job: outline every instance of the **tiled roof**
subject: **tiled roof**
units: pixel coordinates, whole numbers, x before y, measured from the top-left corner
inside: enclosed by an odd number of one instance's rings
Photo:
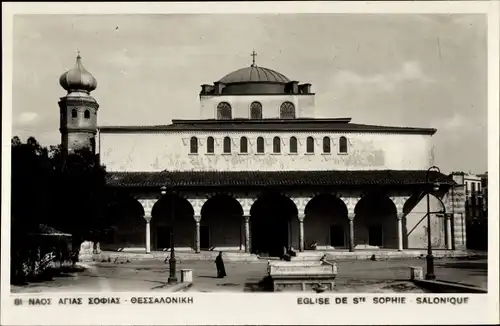
[[[313,119],[302,118],[298,119],[269,119],[257,120],[243,119],[221,120],[207,119],[209,120],[173,120],[173,124],[167,125],[137,126],[102,126],[99,128],[101,132],[140,132],[175,131],[278,131],[329,131],[334,132],[338,131],[343,132],[390,132],[410,134],[427,134],[431,135],[435,133],[437,129],[429,128],[401,127],[358,124],[350,123],[350,118],[336,119]]]
[[[108,186],[129,187],[202,187],[206,186],[211,187],[269,186],[359,186],[374,185],[378,186],[399,185],[420,185],[426,183],[426,171],[416,170],[407,171],[399,170],[374,170],[370,171],[277,171],[273,172],[259,171],[251,171],[229,172],[224,171],[190,172],[186,171],[180,172],[107,172],[107,182]],[[428,175],[431,181],[449,185],[454,183],[451,177],[433,171]]]

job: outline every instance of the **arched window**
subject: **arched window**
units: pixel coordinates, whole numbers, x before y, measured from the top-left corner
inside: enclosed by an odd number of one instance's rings
[[[273,153],[280,153],[281,151],[281,139],[278,137],[274,137],[273,142]]]
[[[324,137],[323,140],[323,153],[327,153],[327,154],[331,153],[331,141],[329,137]]]
[[[198,141],[197,137],[191,137],[190,142],[190,153],[193,154],[197,154],[198,152]]]
[[[283,102],[280,108],[280,119],[294,119],[295,117],[295,107],[293,103],[289,102]]]
[[[214,138],[210,136],[209,138],[208,136],[207,143],[207,153],[214,153]]]
[[[71,114],[72,114],[72,118],[77,118],[77,110],[76,109],[72,109]]]
[[[314,141],[313,137],[308,137],[306,143],[306,152],[309,153],[314,153]]]
[[[240,142],[240,152],[243,153],[247,153],[248,151],[248,139],[245,137],[241,137]]]
[[[262,107],[261,103],[257,102],[252,102],[250,106],[250,118],[253,119],[262,119]]]
[[[262,137],[258,137],[257,140],[257,153],[264,153],[265,149],[264,140]]]
[[[230,137],[225,137],[223,141],[223,153],[231,153],[231,141]]]
[[[343,136],[339,138],[339,153],[347,153],[348,151],[348,149],[347,138]]]
[[[297,153],[297,138],[292,136],[290,139],[289,148],[290,146],[290,153]]]
[[[85,110],[84,113],[84,117],[85,119],[89,119],[90,117],[90,111],[89,110]]]
[[[230,104],[226,102],[222,102],[218,104],[217,109],[217,119],[222,120],[228,120],[232,119],[232,110]]]

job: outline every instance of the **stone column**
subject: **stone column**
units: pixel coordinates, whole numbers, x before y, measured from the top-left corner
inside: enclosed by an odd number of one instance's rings
[[[397,216],[397,220],[398,226],[397,231],[398,229],[398,251],[403,251],[403,226],[402,221],[404,214],[400,213],[398,213]]]
[[[148,255],[151,251],[151,237],[150,224],[152,217],[152,209],[155,204],[158,200],[158,198],[153,198],[155,199],[149,198],[151,199],[138,199],[139,203],[143,206],[144,214],[143,218],[144,218],[146,222],[145,229],[145,238],[146,236],[145,243],[145,250]]]
[[[349,215],[348,213],[349,225],[349,250],[350,252],[354,252],[355,243],[354,242],[354,221],[355,215],[354,213],[350,213]]]
[[[151,216],[145,216],[144,218],[146,222],[146,227],[145,231],[146,239],[145,238],[146,244],[146,252],[148,255],[151,251],[151,241],[150,226]]]
[[[194,216],[196,226],[195,233],[195,251],[196,253],[200,253],[200,228],[201,216],[197,215]]]
[[[251,246],[250,231],[250,217],[249,215],[245,215],[244,217],[243,215],[244,221],[245,240],[245,252],[250,253]]]
[[[305,216],[304,214],[300,214],[298,215],[299,225],[299,251],[302,252],[304,251],[304,222]]]
[[[452,250],[453,249],[452,242],[451,217],[454,215],[452,214],[445,214],[446,222],[446,238],[447,248],[448,250]]]

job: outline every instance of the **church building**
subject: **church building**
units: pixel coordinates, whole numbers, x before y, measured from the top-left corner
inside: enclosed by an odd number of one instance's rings
[[[202,84],[199,96],[199,118],[195,120],[175,119],[170,123],[158,121],[158,125],[97,126],[98,103],[90,94],[97,86],[96,79],[83,67],[80,55],[74,67],[61,76],[60,84],[69,93],[60,100],[62,146],[69,151],[85,146],[96,151],[107,171],[107,186],[115,190],[121,198],[110,212],[116,219],[114,231],[107,241],[101,243],[101,249],[147,253],[167,250],[174,241],[176,250],[195,254],[208,250],[220,250],[248,255],[279,256],[286,247],[298,251],[319,250],[323,252],[377,250],[401,251],[427,249],[427,193],[430,193],[431,241],[434,249],[461,250],[465,248],[464,191],[452,178],[434,169],[428,170],[433,164],[433,137],[436,129],[359,124],[346,117],[316,118],[314,87],[271,69],[258,66],[253,52],[253,62],[248,66],[229,73],[212,84]]]

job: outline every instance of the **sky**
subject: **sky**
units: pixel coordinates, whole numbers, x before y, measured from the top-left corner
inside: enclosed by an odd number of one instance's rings
[[[25,139],[33,135],[44,146],[60,143],[58,99],[66,94],[59,84],[59,76],[73,66],[79,49],[84,67],[96,77],[99,87],[91,94],[99,102],[98,125],[131,125],[170,124],[172,119],[198,119],[200,85],[213,82],[233,71],[251,64],[251,53],[255,48],[257,65],[275,70],[294,80],[311,83],[316,96],[316,113],[318,117],[351,117],[353,123],[398,126],[429,127],[439,129],[434,138],[435,163],[445,172],[459,171],[481,173],[487,170],[487,23],[484,15],[350,14],[270,14],[255,15],[234,14],[173,15],[17,15],[14,20],[13,55],[13,134]]]

